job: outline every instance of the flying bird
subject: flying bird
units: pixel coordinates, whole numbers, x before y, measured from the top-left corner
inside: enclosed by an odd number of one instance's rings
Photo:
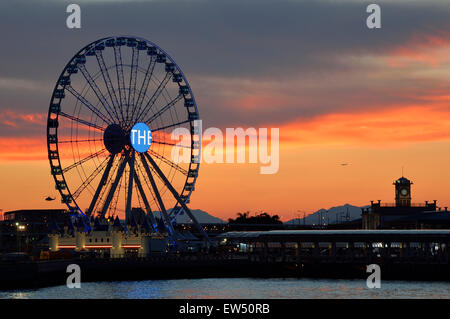
[[[339,165],[343,166],[347,166],[350,164],[348,163],[342,163]]]
[[[44,199],[47,201],[52,201],[56,199],[54,198],[53,198],[49,196]]]

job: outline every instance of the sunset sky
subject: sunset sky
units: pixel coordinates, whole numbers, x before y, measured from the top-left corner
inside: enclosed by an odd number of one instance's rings
[[[439,207],[450,206],[450,2],[445,0],[411,1],[402,0],[376,1],[381,6],[382,29],[371,30],[366,27],[366,8],[372,1],[229,0],[151,1],[78,1],[82,11],[82,29],[70,31],[65,25],[67,1],[32,1],[19,0],[0,2],[0,27],[2,38],[0,57],[0,210],[64,207],[59,201],[45,202],[45,196],[57,196],[49,169],[45,130],[50,97],[59,74],[67,62],[80,48],[97,39],[113,35],[135,35],[151,40],[167,51],[184,71],[194,92],[204,127],[280,128],[280,162],[278,174],[260,175],[260,164],[201,164],[195,192],[191,196],[190,208],[204,210],[222,219],[234,217],[237,212],[262,210],[279,214],[284,222],[301,214],[348,203],[360,206],[370,204],[371,200],[394,201],[393,181],[403,174],[414,182],[412,190],[413,203],[437,199]]]

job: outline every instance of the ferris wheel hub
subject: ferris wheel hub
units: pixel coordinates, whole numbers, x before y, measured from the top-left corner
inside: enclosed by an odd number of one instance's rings
[[[107,150],[112,154],[117,154],[121,152],[125,147],[127,143],[127,135],[120,125],[116,124],[111,124],[105,129],[103,137],[104,144]]]

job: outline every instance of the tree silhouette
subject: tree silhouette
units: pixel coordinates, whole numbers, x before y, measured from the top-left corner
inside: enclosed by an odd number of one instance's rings
[[[234,219],[231,218],[228,220],[230,224],[281,224],[280,217],[276,215],[271,216],[271,215],[265,212],[261,212],[257,215],[253,216],[250,216],[250,212],[248,210],[247,212],[240,213],[242,212],[237,213],[237,217]]]

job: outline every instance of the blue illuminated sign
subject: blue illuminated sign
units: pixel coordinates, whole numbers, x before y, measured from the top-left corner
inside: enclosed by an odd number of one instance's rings
[[[130,132],[130,141],[132,146],[137,152],[141,153],[146,152],[149,148],[151,144],[152,140],[152,136],[151,131],[147,125],[143,123],[136,123],[132,128]]]

